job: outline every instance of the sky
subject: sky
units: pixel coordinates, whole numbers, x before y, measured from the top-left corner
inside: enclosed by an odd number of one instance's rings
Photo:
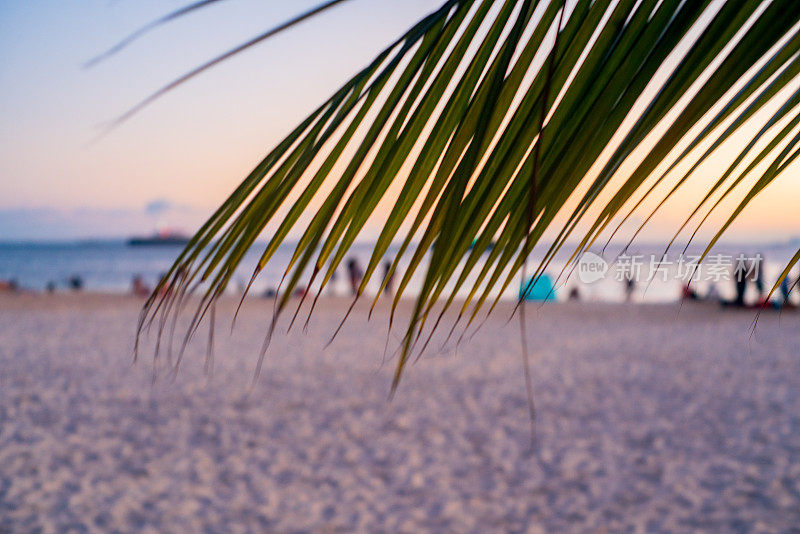
[[[155,90],[208,59],[317,4],[319,0],[268,1],[258,0],[230,0],[213,5],[150,33],[106,61],[88,70],[81,65],[141,26],[185,4],[187,0],[25,0],[0,0],[0,151],[0,241],[111,238],[146,233],[164,225],[187,231],[195,229],[284,135],[387,44],[424,15],[440,5],[440,0],[353,0],[221,64],[175,90],[103,137],[103,126]],[[796,206],[800,185],[796,164],[774,186],[756,200],[731,231],[741,239],[787,239],[800,234],[800,218]],[[656,236],[682,223],[689,200],[704,186],[702,180],[649,225]],[[715,162],[703,171],[713,180]]]
[[[165,224],[191,230],[213,211],[271,147],[387,44],[439,4],[438,0],[352,0],[216,67],[157,102],[109,134],[97,139],[102,127],[161,86],[216,55],[318,4],[318,0],[267,1],[259,0],[231,0],[208,7],[150,33],[114,57],[88,70],[81,65],[146,23],[188,3],[184,0],[24,0],[0,0],[0,155],[0,240],[123,236],[132,232],[151,232],[155,226]],[[153,215],[145,208],[155,201],[168,207]]]

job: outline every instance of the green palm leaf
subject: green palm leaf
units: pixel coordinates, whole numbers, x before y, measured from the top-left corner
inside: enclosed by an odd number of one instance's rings
[[[401,243],[390,269],[396,271],[403,256],[408,262],[394,297],[390,323],[415,274],[425,275],[403,338],[394,388],[412,351],[423,348],[462,288],[468,293],[450,330],[471,328],[480,315],[491,313],[502,293],[524,269],[528,254],[550,228],[558,234],[534,274],[536,279],[572,238],[572,260],[650,200],[660,209],[680,188],[696,179],[696,168],[755,118],[767,116],[733,164],[716,178],[678,232],[703,211],[702,225],[727,196],[738,194],[741,200],[708,248],[756,196],[798,157],[800,13],[793,0],[730,0],[726,2],[667,0],[450,0],[412,27],[309,116],[262,160],[192,239],[144,307],[139,328],[157,322],[161,334],[195,293],[201,298],[183,342],[187,342],[228,285],[236,268],[268,225],[275,227],[252,278],[256,277],[292,232],[301,233],[276,300],[273,323],[290,308],[290,297],[309,269],[320,293],[370,220],[381,219],[381,229],[356,298],[360,298],[393,241]],[[219,57],[153,95],[146,103],[219,61]],[[682,162],[691,162],[690,170],[675,179],[672,172]],[[266,38],[261,36],[224,55],[223,59]],[[753,176],[762,161],[767,170]],[[338,2],[327,2],[308,16]]]

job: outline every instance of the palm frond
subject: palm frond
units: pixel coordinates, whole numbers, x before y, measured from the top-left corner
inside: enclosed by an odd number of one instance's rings
[[[160,98],[196,76],[225,61],[327,10],[347,1],[348,0],[329,0],[250,39],[191,70],[153,93],[134,106],[116,119],[110,124],[110,128],[120,125],[134,115]],[[90,67],[115,54],[152,29],[186,15],[198,9],[222,0],[202,0],[175,11],[141,28],[103,54],[87,62],[84,67]]]
[[[199,0],[195,2],[182,7],[167,14],[139,28],[121,40],[104,52],[85,62],[83,67],[87,68],[92,67],[101,62],[118,53],[143,36],[159,27],[200,9],[222,1],[223,0]]]
[[[225,291],[237,266],[269,225],[274,230],[253,274],[255,278],[293,231],[301,233],[276,299],[273,323],[289,309],[291,294],[311,271],[307,287],[317,284],[315,301],[370,220],[381,220],[381,229],[355,300],[361,298],[392,243],[401,243],[390,267],[392,273],[408,258],[394,297],[391,321],[415,274],[425,274],[405,331],[393,388],[397,385],[410,354],[424,344],[449,308],[459,309],[450,334],[459,326],[466,332],[482,313],[490,313],[549,228],[557,234],[532,278],[537,279],[569,241],[577,237],[572,260],[650,200],[660,209],[680,188],[696,179],[696,169],[738,132],[754,131],[748,144],[689,213],[680,233],[701,213],[701,226],[729,195],[739,194],[741,200],[708,246],[713,245],[753,198],[776,179],[798,155],[800,111],[798,10],[793,0],[702,0],[449,0],[406,32],[316,110],[267,155],[197,233],[146,303],[139,328],[157,321],[162,327],[184,307],[188,293],[201,298],[183,343],[191,337],[219,295]],[[675,180],[673,171],[684,161],[691,167]],[[456,296],[464,288],[468,297],[456,305]],[[754,129],[752,121],[767,114],[767,119]]]

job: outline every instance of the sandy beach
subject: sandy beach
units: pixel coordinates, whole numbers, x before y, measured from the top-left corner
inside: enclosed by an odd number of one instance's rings
[[[270,302],[249,300],[232,337],[227,334],[231,300],[220,303],[213,376],[205,375],[206,331],[189,348],[175,381],[163,372],[153,386],[153,359],[148,345],[136,366],[130,361],[140,300],[120,296],[58,295],[53,296],[0,296],[0,531],[301,532],[352,532],[791,531],[800,519],[800,314],[764,314],[751,338],[752,311],[722,312],[713,307],[668,305],[556,304],[528,308],[537,409],[536,442],[531,444],[517,320],[507,323],[510,306],[501,307],[469,344],[433,348],[406,372],[396,398],[387,401],[394,361],[383,362],[387,311],[382,304],[368,324],[365,310],[359,307],[332,346],[324,348],[347,306],[345,300],[321,303],[307,331],[275,336],[256,387],[249,391],[257,354],[269,320]]]

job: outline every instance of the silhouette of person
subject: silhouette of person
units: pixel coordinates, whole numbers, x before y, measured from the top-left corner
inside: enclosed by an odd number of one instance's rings
[[[581,296],[580,291],[578,287],[572,287],[569,292],[568,295],[568,300],[571,301],[579,301],[581,300]]]
[[[392,261],[387,260],[383,263],[384,273],[383,277],[384,285],[384,293],[387,295],[392,295],[394,290],[393,287],[394,277],[394,273],[391,269]]]
[[[626,277],[624,281],[625,285],[625,302],[632,302],[634,291],[635,293],[636,283],[633,274],[629,273]]]
[[[745,304],[745,295],[749,276],[749,271],[750,267],[749,262],[744,259],[744,254],[740,254],[736,261],[736,263],[733,274],[736,296],[733,302],[734,306],[743,307]]]
[[[363,272],[360,266],[355,258],[350,258],[348,262],[348,271],[351,288],[351,292],[353,296],[356,296],[363,277]]]
[[[744,306],[744,298],[746,290],[747,284],[747,277],[742,275],[741,276],[737,275],[735,278],[735,288],[736,296],[734,302],[735,306]]]
[[[68,286],[74,291],[80,291],[83,289],[84,283],[83,279],[78,275],[74,275],[69,278],[68,282]]]
[[[683,284],[681,292],[681,299],[685,301],[690,300],[699,300],[699,296],[695,289],[687,284]]]
[[[132,282],[132,292],[134,296],[141,297],[146,297],[150,295],[150,290],[145,283],[141,275],[134,275]]]
[[[792,272],[793,268],[790,269],[786,276],[781,283],[781,287],[780,288],[783,299],[782,304],[785,306],[796,306],[791,300],[792,294],[795,290],[800,282],[800,275],[798,278],[792,279]]]
[[[752,260],[752,279],[758,293],[758,303],[763,304],[766,297],[766,289],[764,280],[763,265],[763,254],[757,254]]]

